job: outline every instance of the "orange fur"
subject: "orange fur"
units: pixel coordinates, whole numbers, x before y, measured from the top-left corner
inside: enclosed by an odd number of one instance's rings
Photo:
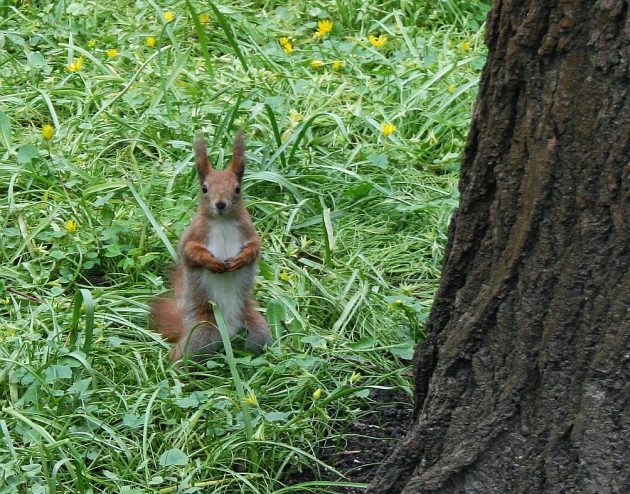
[[[166,340],[170,342],[177,342],[182,337],[183,331],[183,312],[182,308],[177,306],[175,299],[171,298],[158,298],[151,304],[151,320],[154,327],[162,336]]]
[[[160,297],[153,301],[150,312],[150,322],[152,326],[166,341],[173,342],[177,342],[182,336],[184,332],[183,323],[183,309],[177,303],[176,298],[178,293],[181,293],[183,285],[183,272],[181,266],[177,265],[171,272],[170,277],[170,283],[175,293],[175,297]]]

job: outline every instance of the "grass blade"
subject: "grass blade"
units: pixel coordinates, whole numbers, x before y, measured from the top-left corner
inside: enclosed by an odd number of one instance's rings
[[[191,15],[193,22],[194,28],[199,40],[199,44],[202,55],[206,63],[207,70],[211,75],[213,72],[213,66],[207,44],[207,40],[204,26],[200,22],[199,16],[189,0],[185,0],[185,4]]]
[[[212,10],[216,17],[219,24],[224,32],[229,43],[233,49],[237,57],[240,61],[245,71],[249,73],[249,67],[245,57],[244,57],[239,45],[236,39],[234,32],[232,28],[225,17],[218,9],[213,2],[208,0],[207,2],[209,6]]]
[[[243,384],[240,377],[232,349],[229,332],[220,309],[217,304],[213,304],[213,310],[218,329],[220,333],[232,379],[237,396],[239,400],[246,431],[246,437],[249,442],[254,438],[254,432],[252,422],[251,413],[249,409],[249,405],[246,400]],[[255,471],[257,468],[257,463],[258,457],[256,448],[252,446],[251,453],[251,458]]]
[[[74,300],[72,318],[70,328],[70,332],[68,340],[70,347],[74,347],[77,343],[79,331],[78,332],[79,322],[81,318],[81,312],[85,312],[85,326],[83,344],[81,349],[85,355],[89,354],[92,345],[94,326],[94,310],[95,304],[89,290],[85,289],[81,289],[76,292]]]
[[[277,123],[274,112],[270,105],[266,104],[265,103],[265,107],[274,136],[278,150],[282,145],[282,140]],[[282,168],[286,167],[286,161],[284,151],[282,151],[279,156]]]
[[[11,139],[11,123],[9,118],[4,112],[0,111],[0,134],[8,151],[9,149],[10,151],[12,142]]]
[[[134,197],[157,234],[162,241],[169,252],[173,260],[177,262],[177,253],[162,228],[156,220],[149,207],[138,193],[133,185],[128,182],[128,186]]]
[[[332,265],[334,245],[334,234],[332,224],[331,216],[331,212],[328,207],[324,207],[322,213],[322,217],[325,234],[324,236],[325,262],[328,267]]]

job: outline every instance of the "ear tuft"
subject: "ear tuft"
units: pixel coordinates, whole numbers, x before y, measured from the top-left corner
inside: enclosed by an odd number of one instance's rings
[[[245,138],[244,134],[242,130],[237,133],[234,144],[232,160],[230,165],[230,169],[237,175],[241,182],[244,173],[245,167]]]
[[[201,134],[198,134],[193,144],[195,159],[196,166],[200,181],[203,182],[206,176],[212,168],[208,160],[207,155],[207,151],[206,147],[205,142]]]

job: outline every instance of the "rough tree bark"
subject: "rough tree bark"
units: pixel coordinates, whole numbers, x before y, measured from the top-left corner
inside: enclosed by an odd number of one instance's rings
[[[630,22],[627,0],[496,0],[488,19],[486,41],[489,49],[461,170],[461,204],[451,223],[441,282],[429,320],[427,340],[418,347],[414,360],[416,417],[412,430],[382,466],[368,491],[372,494],[415,493],[630,493],[629,467],[630,325],[629,223],[630,219]]]

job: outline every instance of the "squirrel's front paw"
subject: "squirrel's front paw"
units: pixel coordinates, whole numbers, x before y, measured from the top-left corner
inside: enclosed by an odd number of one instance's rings
[[[241,256],[235,256],[237,257],[227,259],[225,262],[226,267],[226,271],[231,272],[240,269],[244,264],[243,260]]]
[[[218,260],[213,260],[208,263],[207,270],[208,268],[211,272],[218,273],[223,273],[227,270],[227,266],[226,263]]]

